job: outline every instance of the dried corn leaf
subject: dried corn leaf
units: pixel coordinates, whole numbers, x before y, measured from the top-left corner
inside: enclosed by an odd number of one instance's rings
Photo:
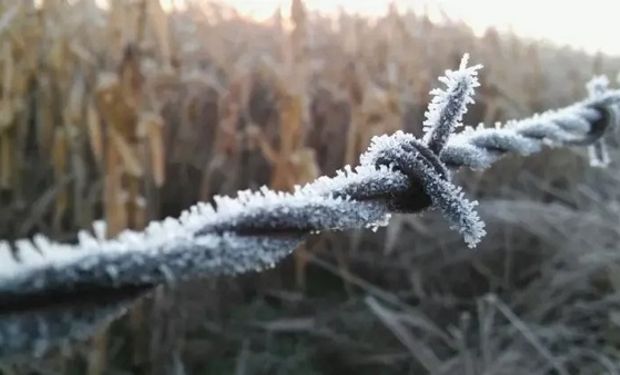
[[[153,180],[157,187],[161,187],[165,180],[165,155],[163,135],[164,133],[164,120],[158,115],[150,113],[151,114],[143,114],[138,125],[138,136],[146,140],[148,152],[149,163],[151,170]]]
[[[127,227],[127,216],[125,206],[125,199],[122,187],[122,171],[120,167],[121,159],[116,147],[110,147],[106,150],[105,157],[105,161],[106,171],[104,179],[104,209],[106,221],[106,228],[108,237],[114,236]]]
[[[0,102],[0,133],[5,132],[14,124],[14,114],[15,116],[14,107],[12,101],[8,99],[2,99]]]
[[[39,78],[39,86],[37,92],[37,117],[36,130],[38,145],[39,149],[43,151],[44,154],[48,155],[50,151],[50,148],[53,143],[56,121],[54,117],[54,110],[57,109],[54,99],[50,81],[46,75]]]
[[[66,105],[63,112],[65,124],[70,124],[74,126],[79,126],[83,124],[82,119],[84,111],[84,101],[86,94],[85,82],[82,76],[78,76],[73,82],[69,91]]]
[[[10,189],[13,171],[13,149],[11,140],[8,132],[0,133],[0,189]]]
[[[54,172],[55,181],[60,182],[64,180],[67,173],[69,152],[68,141],[65,129],[59,127],[55,129],[52,151],[52,155],[51,159]],[[54,216],[54,223],[56,228],[59,228],[61,220],[69,205],[69,193],[64,183],[59,186],[55,199]]]
[[[134,144],[130,145],[121,135],[117,130],[113,128],[108,129],[112,147],[114,147],[120,156],[123,168],[122,170],[132,176],[138,178],[142,177],[144,173],[137,151]]]
[[[97,112],[93,104],[92,103],[88,105],[87,112],[87,125],[88,129],[89,141],[91,149],[96,161],[100,164],[103,160],[103,139],[101,126]]]
[[[135,103],[128,102],[121,83],[115,74],[99,74],[96,92],[96,102],[98,111],[104,121],[109,129],[114,129],[124,139],[134,139],[136,135],[135,130],[137,116]]]

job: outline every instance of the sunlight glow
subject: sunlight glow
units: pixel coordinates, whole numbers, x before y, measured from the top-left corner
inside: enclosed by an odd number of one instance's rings
[[[592,53],[600,51],[609,54],[620,55],[620,42],[616,40],[614,29],[620,14],[620,0],[577,0],[573,1],[561,0],[381,0],[306,0],[305,4],[309,9],[327,14],[337,14],[340,8],[349,13],[355,13],[367,16],[380,16],[386,12],[390,3],[394,3],[399,10],[411,9],[430,12],[434,16],[443,13],[451,19],[466,21],[479,36],[489,27],[494,26],[503,31],[511,30],[520,36],[536,39],[545,39],[560,45],[569,45]],[[220,2],[233,6],[243,15],[261,21],[271,17],[279,6],[285,15],[290,5],[290,0],[220,0]],[[170,7],[175,2],[179,3],[184,0],[162,0],[162,5]]]

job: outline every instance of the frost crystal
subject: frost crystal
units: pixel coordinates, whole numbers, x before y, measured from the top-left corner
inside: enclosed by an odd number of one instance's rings
[[[606,167],[610,162],[610,157],[603,139],[599,139],[592,145],[588,147],[588,152],[591,166],[596,167]],[[607,90],[610,82],[606,76],[598,76],[589,81],[586,86],[590,97],[594,99],[603,96]],[[610,111],[609,115],[614,115],[616,114]]]
[[[474,103],[473,97],[475,88],[479,86],[478,75],[478,70],[482,68],[482,65],[476,65],[471,67],[467,67],[469,55],[465,54],[462,59],[458,71],[446,70],[445,75],[438,80],[445,85],[445,89],[435,88],[430,93],[433,97],[425,114],[426,119],[423,124],[425,133],[424,139],[435,153],[439,153],[443,148],[449,136],[461,123],[463,116],[467,111],[467,105]]]
[[[590,97],[596,97],[604,94],[607,90],[610,83],[608,78],[602,75],[598,76],[592,78],[586,85],[587,90]]]
[[[475,247],[486,233],[484,224],[480,219],[475,209],[477,202],[467,200],[460,188],[454,185],[448,180],[449,176],[446,172],[429,161],[422,152],[424,144],[411,135],[398,131],[391,136],[381,136],[373,138],[370,148],[361,158],[361,163],[366,165],[375,164],[381,160],[393,160],[391,167],[396,169],[422,183],[424,191],[431,200],[433,207],[439,209],[451,225],[451,228],[459,231],[470,248]]]
[[[429,178],[425,184],[425,190],[432,198],[434,207],[438,208],[450,223],[450,228],[458,231],[463,237],[469,248],[474,248],[486,234],[485,225],[474,208],[478,205],[478,201],[470,201],[466,198],[460,187],[454,185],[449,181],[442,179],[432,171],[427,171]]]

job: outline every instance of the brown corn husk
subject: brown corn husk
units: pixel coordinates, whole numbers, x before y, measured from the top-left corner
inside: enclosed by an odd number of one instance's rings
[[[151,172],[152,179],[157,187],[161,187],[165,181],[165,168],[164,131],[164,121],[159,115],[153,114],[143,114],[140,119],[138,126],[138,135],[145,144],[146,152],[144,164],[148,165]]]

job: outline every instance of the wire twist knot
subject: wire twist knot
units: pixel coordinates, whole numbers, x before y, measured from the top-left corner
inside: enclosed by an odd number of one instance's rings
[[[381,151],[377,157],[375,164],[378,167],[384,165],[400,172],[407,176],[409,183],[408,189],[405,193],[392,197],[389,203],[391,211],[405,213],[412,213],[421,211],[431,206],[433,202],[431,196],[432,192],[427,191],[431,181],[430,180],[432,176],[446,182],[450,182],[450,173],[445,164],[440,160],[439,155],[434,152],[427,144],[417,139],[413,138],[401,143],[395,148],[386,149]]]

